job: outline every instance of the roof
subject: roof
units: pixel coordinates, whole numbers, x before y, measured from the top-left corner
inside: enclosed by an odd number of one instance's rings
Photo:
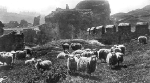
[[[96,29],[100,29],[104,26],[97,26]]]
[[[130,23],[119,23],[118,27],[119,26],[130,26]]]
[[[146,22],[137,22],[136,25],[148,25],[148,23]]]
[[[95,27],[91,27],[90,31],[91,30],[94,30]]]
[[[112,28],[116,26],[114,25],[106,25],[105,29],[106,28]]]

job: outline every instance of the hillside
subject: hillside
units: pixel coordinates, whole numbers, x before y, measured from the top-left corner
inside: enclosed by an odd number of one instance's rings
[[[118,23],[121,22],[132,22],[129,20],[137,20],[131,23],[134,24],[139,21],[146,21],[150,23],[150,5],[148,5],[144,7],[143,8],[130,11],[127,13],[119,13],[112,15],[111,14],[111,19],[115,20],[115,18]]]
[[[33,23],[34,17],[38,16],[40,14],[34,13],[33,14],[29,12],[25,12],[15,13],[5,11],[1,11],[3,9],[0,9],[0,19],[3,23],[9,23],[9,21],[18,21],[19,24],[22,19],[23,19],[29,22],[29,23]],[[45,23],[44,18],[44,17],[42,14],[40,22],[41,24]]]
[[[5,76],[8,78],[2,82],[7,83],[57,83],[55,82],[62,83],[148,83],[150,82],[149,78],[150,72],[149,74],[150,66],[150,60],[149,62],[150,56],[149,57],[150,51],[150,46],[149,48],[150,43],[150,40],[149,40],[147,45],[144,45],[138,44],[137,40],[135,40],[125,45],[127,48],[126,54],[124,57],[124,61],[122,66],[111,69],[110,68],[107,64],[108,63],[102,63],[99,59],[97,63],[97,68],[95,72],[89,77],[86,73],[80,73],[68,75],[66,72],[67,72],[66,67],[66,60],[60,60],[56,58],[58,54],[61,50],[62,52],[62,47],[59,45],[63,42],[70,42],[68,43],[74,42],[78,42],[82,43],[85,48],[91,48],[91,49],[95,48],[99,49],[100,48],[110,48],[110,46],[99,46],[95,44],[90,44],[85,40],[60,40],[58,41],[54,41],[42,46],[36,47],[34,49],[34,54],[33,56],[37,58],[41,58],[42,60],[47,59],[52,61],[53,65],[51,71],[47,71],[43,73],[36,70],[33,65],[25,65],[24,62],[26,60],[15,60],[15,63],[12,69],[8,69],[8,68],[4,66],[0,67],[0,71],[1,78]]]

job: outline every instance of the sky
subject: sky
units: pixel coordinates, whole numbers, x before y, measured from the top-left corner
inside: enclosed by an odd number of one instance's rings
[[[66,4],[68,4],[70,9],[74,8],[76,5],[78,3],[83,0],[0,0],[0,7],[6,7],[9,13],[10,12],[17,12],[24,11],[37,12],[41,14],[47,15],[53,11],[57,8],[59,7],[60,8],[65,8],[66,6]],[[121,12],[127,12],[135,9],[142,8],[147,5],[150,4],[150,0],[108,0],[110,5],[111,10],[111,14],[113,14]]]

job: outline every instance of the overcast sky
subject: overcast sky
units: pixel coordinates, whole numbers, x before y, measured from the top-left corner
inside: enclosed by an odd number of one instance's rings
[[[70,9],[75,7],[77,3],[78,3],[83,0],[0,0],[0,6],[6,7],[8,10],[9,11],[13,12],[26,11],[32,11],[47,15],[48,14],[52,12],[50,11],[54,11],[57,7],[64,8],[65,8],[66,4],[68,4],[70,8]],[[134,9],[141,8],[149,4],[150,4],[150,0],[108,0],[110,4],[111,10],[112,14],[120,12],[126,12],[130,11]]]

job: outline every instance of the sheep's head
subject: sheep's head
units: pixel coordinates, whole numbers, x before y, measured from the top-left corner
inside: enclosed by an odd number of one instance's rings
[[[68,58],[69,58],[69,54],[66,54],[65,57]]]
[[[64,50],[64,53],[69,54],[70,54],[68,50]]]
[[[42,59],[39,59],[35,60],[35,62],[39,63],[43,60]]]
[[[97,61],[97,56],[96,55],[92,55],[91,57],[92,61]]]
[[[75,57],[77,57],[79,59],[81,56],[81,54],[75,54],[74,58]]]

